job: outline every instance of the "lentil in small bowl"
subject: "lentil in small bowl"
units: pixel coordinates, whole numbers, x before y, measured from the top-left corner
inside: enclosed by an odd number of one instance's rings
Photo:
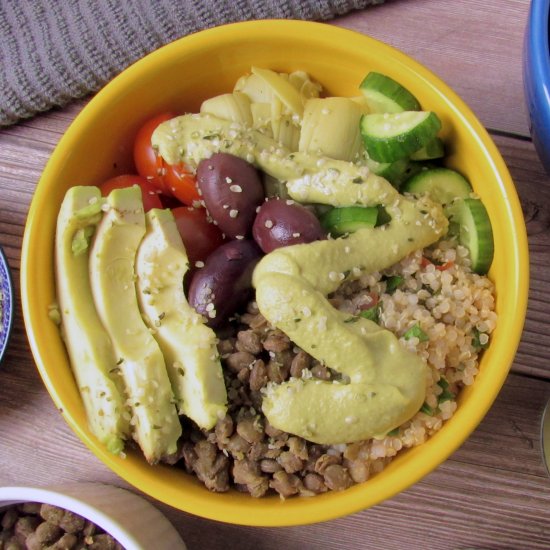
[[[148,550],[152,548],[160,550],[185,550],[186,546],[175,529],[161,513],[143,498],[124,489],[97,483],[74,483],[48,487],[12,486],[0,487],[0,548],[35,550],[48,547],[69,550],[73,548],[88,548],[98,550]]]

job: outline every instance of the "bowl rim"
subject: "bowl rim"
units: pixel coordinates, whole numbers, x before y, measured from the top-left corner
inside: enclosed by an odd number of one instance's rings
[[[6,256],[2,247],[0,245],[0,291],[1,295],[0,304],[0,364],[5,355],[9,343],[14,321],[14,293],[13,280],[10,267]],[[3,291],[7,290],[6,296]]]
[[[550,172],[550,152],[545,152],[545,145],[550,142],[550,41],[549,37],[550,15],[550,0],[532,0],[530,5],[527,23],[525,30],[523,60],[523,76],[525,97],[529,114],[529,128],[538,154],[547,171]]]
[[[181,542],[178,550],[185,550],[186,546],[174,527],[159,509],[154,506],[141,496],[123,488],[98,482],[73,482],[61,485],[43,486],[45,487],[26,485],[0,486],[0,509],[15,504],[30,502],[36,502],[53,505],[75,513],[92,522],[109,534],[125,548],[131,548],[137,550],[148,550],[138,534],[134,533],[114,517],[105,512],[98,504],[98,498],[111,498],[116,495],[125,499],[128,505],[131,501],[137,502],[151,514],[155,516],[156,521],[162,522],[164,528],[174,544]],[[87,493],[92,493],[92,499]]]
[[[129,82],[148,67],[177,49],[184,48],[186,52],[214,41],[228,43],[236,33],[248,33],[247,37],[276,32],[277,36],[321,34],[335,43],[347,43],[346,47],[368,48],[373,45],[392,57],[392,62],[405,65],[430,87],[447,100],[449,106],[482,148],[506,197],[506,207],[512,224],[515,240],[510,246],[514,261],[514,272],[509,275],[518,281],[514,297],[516,317],[510,321],[511,332],[506,349],[500,350],[499,360],[508,367],[499,369],[495,378],[483,380],[484,392],[474,406],[469,406],[467,412],[460,407],[457,412],[463,419],[463,424],[452,433],[442,430],[421,446],[432,450],[423,461],[415,461],[415,472],[408,471],[408,476],[398,475],[392,470],[392,482],[381,485],[376,475],[366,483],[372,487],[365,492],[363,483],[344,492],[319,495],[304,503],[304,499],[289,499],[281,506],[274,504],[275,496],[245,505],[242,500],[224,498],[224,494],[215,496],[204,488],[204,494],[193,492],[185,502],[176,501],[174,494],[163,493],[148,484],[147,480],[133,480],[125,466],[106,452],[66,410],[62,411],[66,421],[82,441],[114,472],[137,488],[157,499],[178,509],[211,519],[234,524],[272,526],[300,525],[333,519],[370,507],[398,494],[421,479],[448,458],[467,438],[477,426],[491,406],[507,376],[518,346],[526,314],[529,271],[527,239],[522,212],[512,179],[496,145],[471,110],[454,91],[430,70],[396,48],[364,34],[324,23],[282,20],[264,20],[228,24],[196,33],[180,39],[144,57],[115,78],[89,102],[71,125],[54,151],[38,186],[31,207],[30,214],[38,211],[40,201],[46,199],[44,187],[39,184],[53,172],[60,147],[66,148],[78,134],[76,121],[88,120],[125,82]],[[44,363],[33,327],[35,314],[28,297],[28,292],[23,292],[23,310],[32,352],[43,380],[57,406],[62,406]],[[33,216],[29,215],[29,221],[25,230],[22,259],[21,282],[23,290],[29,289],[33,260],[31,253],[31,234],[40,228],[34,227]],[[251,514],[256,507],[259,514],[243,515],[243,509]],[[300,514],[291,513],[299,510]]]

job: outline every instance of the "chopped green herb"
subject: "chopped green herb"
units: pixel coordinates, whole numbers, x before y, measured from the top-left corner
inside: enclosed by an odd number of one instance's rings
[[[219,139],[220,137],[220,135],[218,134],[209,134],[202,137],[204,138],[202,139],[206,140],[210,140]]]
[[[364,182],[363,178],[359,177],[357,177],[353,179],[352,182],[356,184],[360,184]]]
[[[360,313],[360,317],[367,319],[376,323],[380,322],[379,321],[380,315],[380,307],[381,306],[377,305],[363,311]]]
[[[388,294],[392,294],[397,288],[403,284],[404,280],[405,279],[401,276],[397,275],[398,276],[391,276],[387,278],[386,283],[386,291]]]
[[[483,343],[484,344],[481,343],[480,338],[481,334],[487,334],[481,332],[476,328],[474,328],[473,331],[472,342],[472,346],[477,350],[486,349],[488,346],[489,341],[487,338],[487,342]]]
[[[424,403],[419,411],[430,416],[433,416],[435,411],[434,410],[433,408],[426,403]]]
[[[51,304],[48,308],[48,316],[49,318],[54,324],[59,325],[61,324],[61,314],[60,312],[57,304]]]
[[[294,322],[298,323],[299,322],[301,321],[301,318],[294,318]]]
[[[452,400],[456,397],[454,393],[449,391],[448,389],[444,389],[442,393],[438,396],[438,404],[440,404],[446,401],[448,401]]]
[[[75,234],[72,241],[71,246],[72,253],[77,256],[85,252],[88,248],[91,241],[91,237],[93,236],[95,228],[93,225],[91,225],[78,229]]]
[[[106,199],[101,199],[75,211],[74,215],[76,219],[82,220],[90,218],[101,217],[102,211],[102,206]],[[95,220],[89,220],[93,222]]]
[[[443,377],[436,383],[444,390],[438,397],[438,404],[454,399],[455,399],[456,395],[449,390],[449,384],[447,380]]]
[[[114,368],[109,370],[109,373],[114,374],[119,374],[121,372],[120,368],[116,367]]]
[[[177,369],[179,374],[182,376],[186,375],[185,374],[184,369],[183,371],[183,367],[182,369],[181,367]]]
[[[116,364],[118,365],[122,364],[124,360],[123,358],[119,358],[119,359]]]
[[[418,338],[420,342],[424,342],[429,340],[428,335],[422,330],[418,324],[415,324],[404,333],[403,337],[408,340],[414,337]]]

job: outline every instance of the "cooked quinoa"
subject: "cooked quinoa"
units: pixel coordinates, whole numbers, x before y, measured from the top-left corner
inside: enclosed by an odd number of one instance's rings
[[[211,432],[203,432],[190,422],[185,428],[180,451],[170,462],[180,464],[213,491],[224,492],[232,487],[257,497],[276,492],[284,499],[294,495],[310,496],[330,490],[343,490],[381,471],[400,450],[422,444],[452,416],[457,407],[456,398],[462,387],[472,384],[478,371],[479,354],[488,344],[490,336],[496,325],[493,284],[488,278],[471,272],[466,249],[449,240],[440,242],[432,248],[415,252],[388,270],[361,276],[357,280],[346,282],[329,299],[335,307],[350,314],[350,323],[358,316],[368,317],[396,334],[403,345],[421,355],[429,365],[424,405],[416,415],[384,438],[333,446],[315,444],[273,428],[261,413],[262,389],[270,382],[279,384],[292,377],[335,379],[340,377],[292,343],[285,334],[269,325],[259,312],[254,302],[249,303],[246,313],[238,316],[220,337],[219,345],[229,402],[228,413]]]

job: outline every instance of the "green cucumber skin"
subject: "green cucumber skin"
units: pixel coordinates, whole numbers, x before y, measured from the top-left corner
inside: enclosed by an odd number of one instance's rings
[[[415,110],[420,110],[420,104],[413,94],[392,78],[377,72],[369,72],[358,87],[368,100],[371,91],[377,92],[386,97],[402,111]]]
[[[374,207],[350,206],[352,207],[335,208],[326,213],[321,219],[321,224],[323,228],[333,236],[337,237],[348,233],[352,233],[364,227],[375,227],[378,216],[378,209]]]
[[[416,194],[421,194],[426,193],[434,200],[443,204],[448,204],[453,200],[457,198],[467,198],[472,191],[472,187],[466,178],[459,173],[451,169],[440,167],[422,170],[408,179],[401,188],[401,192],[406,192]]]
[[[401,134],[390,137],[379,138],[372,134],[369,128],[369,116],[378,116],[376,115],[363,115],[360,124],[362,139],[366,150],[370,158],[378,162],[389,163],[408,157],[413,153],[417,151],[434,138],[441,128],[441,122],[438,116],[433,112],[429,112],[428,116],[413,128]]]
[[[399,186],[407,179],[410,168],[410,162],[406,158],[390,163],[379,163],[367,158],[366,162],[367,166],[371,172],[389,181],[395,188],[399,189]]]
[[[494,254],[494,241],[491,223],[486,209],[480,199],[467,198],[459,200],[449,208],[450,219],[452,223],[456,223],[460,226],[458,236],[460,244],[468,248],[470,252],[471,266],[473,271],[481,275],[485,275],[488,271],[491,265]]]
[[[411,160],[417,161],[430,160],[441,158],[445,155],[445,150],[443,142],[438,136],[431,141],[427,143],[424,147],[415,152],[411,154]]]

